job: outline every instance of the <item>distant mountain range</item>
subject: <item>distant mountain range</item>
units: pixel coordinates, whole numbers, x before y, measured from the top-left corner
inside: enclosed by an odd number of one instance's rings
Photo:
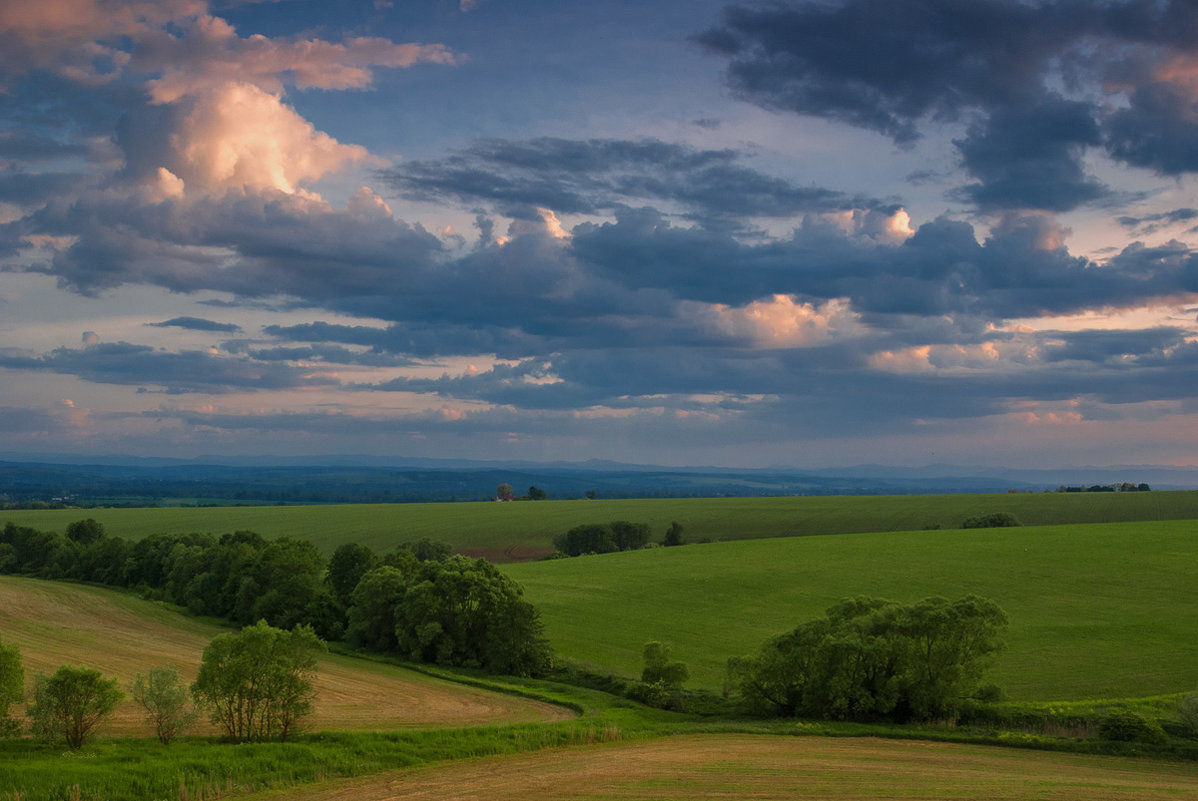
[[[321,458],[183,459],[120,457],[36,456],[0,453],[0,503],[103,504],[256,503],[351,503],[485,500],[493,497],[499,483],[510,483],[518,496],[534,485],[554,499],[583,497],[590,493],[602,498],[967,493],[1045,490],[1065,486],[1147,483],[1154,489],[1198,489],[1198,468],[1145,465],[1019,469],[950,465],[903,467],[871,465],[823,469],[777,467],[754,469],[633,465],[599,461],[539,463],[417,459],[410,460],[344,456]]]

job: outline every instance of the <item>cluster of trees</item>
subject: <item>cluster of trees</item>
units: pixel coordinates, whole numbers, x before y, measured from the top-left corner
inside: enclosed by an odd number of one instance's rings
[[[212,721],[220,725],[227,738],[239,742],[274,739],[285,740],[301,719],[311,713],[314,693],[311,679],[325,645],[308,626],[298,626],[289,631],[280,630],[261,621],[238,632],[219,635],[205,648],[199,673],[189,692],[196,706],[188,703],[189,694],[173,667],[154,667],[147,675],[138,673],[129,688],[135,701],[143,708],[161,743],[167,744],[194,724],[198,716],[196,707],[207,710]],[[112,713],[125,696],[117,678],[104,677],[98,669],[82,666],[62,665],[51,675],[40,673],[35,677],[31,705],[26,709],[33,733],[50,739],[63,736],[70,748],[79,749],[101,721]],[[0,736],[18,735],[21,724],[8,713],[11,706],[24,700],[24,672],[18,648],[0,643]]]
[[[587,554],[600,554],[644,548],[650,543],[651,531],[647,524],[624,521],[614,521],[608,524],[586,524],[574,527],[567,532],[554,538],[553,543],[558,552],[570,556],[577,556]],[[682,527],[678,522],[672,522],[662,542],[666,546],[674,546],[683,544]]]
[[[0,534],[0,572],[56,579],[67,578],[136,589],[145,596],[170,601],[195,614],[223,618],[244,627],[263,619],[270,626],[288,630],[305,625],[324,640],[350,639],[353,644],[415,660],[484,668],[493,672],[529,675],[543,672],[551,655],[537,614],[516,584],[485,561],[452,556],[450,546],[425,539],[400,544],[396,550],[380,557],[364,545],[344,544],[327,561],[312,543],[283,537],[269,541],[254,532],[241,531],[216,537],[205,534],[157,534],[132,543],[107,535],[100,524],[88,519],[68,526],[66,537],[8,523]],[[378,597],[373,590],[355,591],[369,573],[372,587],[387,586],[386,594]]]
[[[530,486],[526,494],[519,497],[515,496],[512,486],[508,483],[502,483],[498,485],[496,492],[496,500],[502,501],[525,500],[530,500],[534,501],[545,500],[548,498],[546,491],[539,488],[534,485]]]
[[[825,618],[801,624],[794,631],[768,640],[755,655],[729,660],[729,684],[749,710],[775,715],[861,720],[888,719],[900,722],[954,718],[964,700],[994,692],[979,692],[979,681],[988,658],[1001,648],[1000,636],[1008,621],[1004,612],[991,600],[970,596],[951,602],[941,598],[929,598],[909,606],[866,597],[845,600],[827,610]]]
[[[1016,527],[1021,525],[1020,521],[1012,514],[1004,512],[983,515],[966,519],[962,524],[962,528],[968,529],[975,528]]]
[[[541,675],[550,667],[551,653],[537,610],[523,598],[522,588],[484,559],[470,560],[457,556],[441,561],[427,561],[384,559],[379,565],[358,547],[352,560],[355,572],[362,570],[348,598],[348,642],[354,647],[401,656],[409,660],[453,666],[479,667],[494,673],[514,675]],[[347,546],[340,547],[333,557],[333,563],[352,561]],[[352,582],[348,574],[340,581],[343,588]]]

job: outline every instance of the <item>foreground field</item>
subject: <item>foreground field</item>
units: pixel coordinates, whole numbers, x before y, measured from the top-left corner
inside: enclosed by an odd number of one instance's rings
[[[247,528],[270,538],[283,535],[310,540],[329,555],[340,543],[358,542],[384,552],[404,540],[427,537],[448,543],[458,550],[500,561],[514,561],[550,551],[553,537],[579,524],[625,520],[648,523],[659,540],[673,520],[682,524],[687,540],[724,540],[959,527],[966,518],[1006,511],[1028,525],[1198,519],[1198,491],[1180,492],[1001,494],[979,495],[675,499],[358,505],[336,506],[22,510],[0,512],[0,520],[63,533],[69,523],[89,516],[104,524],[109,534],[135,540],[154,533],[225,533]]]
[[[160,606],[111,591],[31,579],[0,577],[0,634],[6,643],[20,646],[29,686],[38,671],[53,672],[61,663],[87,664],[130,685],[134,674],[158,665],[173,665],[186,683],[194,680],[204,646],[223,629],[187,618]],[[562,707],[455,685],[402,669],[329,654],[321,660],[316,679],[317,702],[308,729],[361,731],[436,726],[461,726],[562,720],[572,715]],[[101,733],[153,736],[153,727],[146,724],[141,709],[127,699]]]
[[[955,799],[985,801],[997,799],[1095,801],[1146,801],[1198,797],[1198,765],[1069,755],[936,743],[806,737],[704,735],[667,738],[650,742],[607,744],[480,759],[245,797],[254,801],[283,798],[299,801],[512,801],[527,799],[620,799],[624,801],[663,801],[667,799],[755,799],[759,801],[790,801],[794,799]]]
[[[1198,616],[1198,521],[934,531],[760,540],[657,549],[506,566],[504,570],[523,585],[527,596],[541,611],[553,646],[563,655],[629,675],[640,674],[642,644],[655,639],[672,644],[674,657],[688,664],[694,686],[720,687],[727,657],[751,653],[765,639],[818,616],[841,597],[867,594],[908,603],[933,594],[952,598],[971,593],[995,599],[1010,616],[1007,646],[989,676],[1014,699],[1050,701],[1134,697],[1198,690],[1198,644],[1193,625]]]

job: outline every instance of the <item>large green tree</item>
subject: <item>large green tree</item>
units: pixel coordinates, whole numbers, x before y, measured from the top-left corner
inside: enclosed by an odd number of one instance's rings
[[[32,705],[27,712],[32,720],[34,733],[49,737],[64,736],[69,746],[74,749],[80,748],[87,737],[103,719],[111,713],[124,697],[117,678],[104,678],[99,670],[88,667],[63,665],[52,675],[39,674],[35,679]]]
[[[1007,618],[995,602],[971,595],[953,602],[932,597],[910,606],[864,597],[846,600],[830,608],[824,618],[804,623],[791,632],[768,640],[753,656],[729,660],[729,681],[749,708],[776,714],[845,719],[927,720],[955,716],[962,702],[975,692],[989,657],[999,650]]]
[[[311,679],[317,668],[317,657],[326,647],[309,626],[300,625],[286,632],[261,621],[236,633],[217,635],[204,650],[200,671],[190,689],[197,704],[208,710],[212,721],[221,726],[228,738],[237,741],[262,741],[277,737],[284,741],[302,718],[311,713],[314,694]]]
[[[423,562],[408,580],[402,597],[395,608],[397,647],[400,653],[413,660],[447,665],[480,666],[492,672],[519,675],[537,675],[548,666],[549,649],[537,611],[523,597],[522,588],[484,559],[471,560],[456,555],[443,562]]]

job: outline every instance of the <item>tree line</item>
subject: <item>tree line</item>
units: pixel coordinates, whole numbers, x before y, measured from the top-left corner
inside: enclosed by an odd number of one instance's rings
[[[450,546],[425,539],[402,544],[383,556],[360,544],[342,544],[327,561],[311,542],[282,537],[268,541],[256,532],[239,531],[217,537],[207,534],[155,534],[132,543],[110,535],[92,519],[68,525],[65,536],[8,523],[0,534],[0,572],[52,579],[72,579],[131,589],[145,597],[178,604],[193,614],[221,618],[243,627],[261,621],[287,631],[298,625],[310,627],[316,636],[417,661],[472,667],[513,675],[536,675],[547,669],[551,656],[540,619],[518,585],[485,560],[451,555]],[[356,592],[359,583],[368,579],[368,589]]]

